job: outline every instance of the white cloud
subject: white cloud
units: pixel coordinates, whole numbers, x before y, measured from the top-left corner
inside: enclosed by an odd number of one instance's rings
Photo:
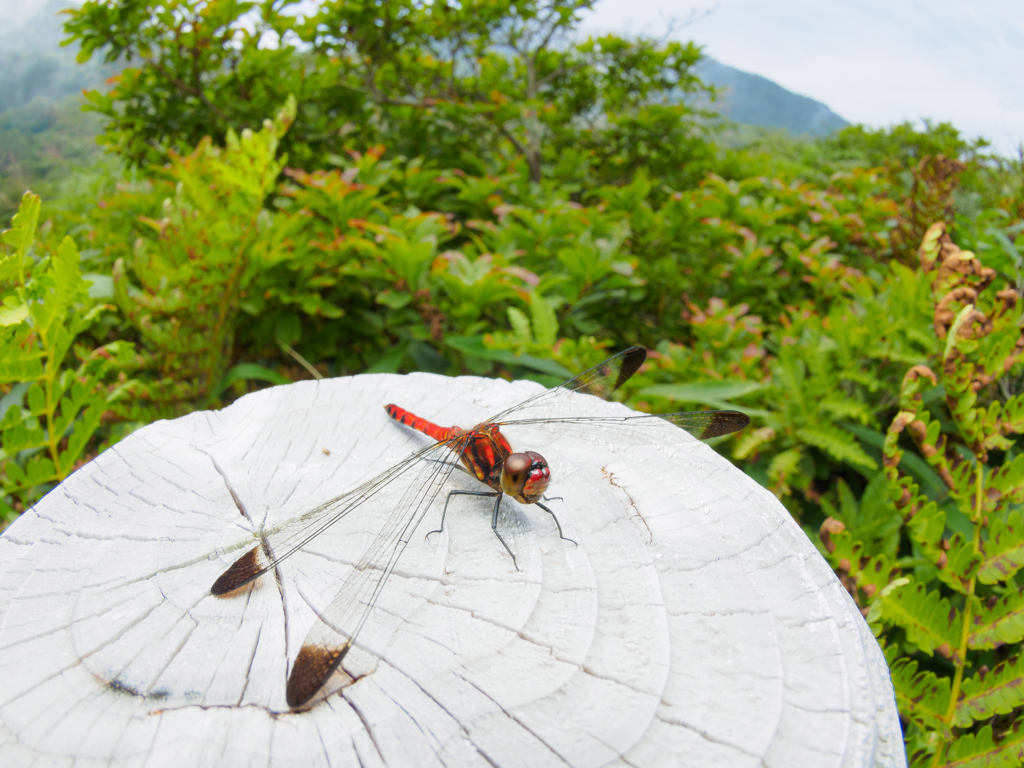
[[[721,62],[774,80],[785,88],[819,100],[846,119],[878,127],[923,118],[950,122],[968,136],[984,135],[1004,153],[1011,154],[1024,139],[1024,4],[1021,0],[984,0],[971,4],[956,0],[725,0],[696,3],[689,0],[600,0],[586,17],[585,29],[662,36],[669,18],[685,20],[691,12],[715,11],[675,33],[676,38],[693,39]],[[0,0],[0,17],[18,23],[39,9],[39,0]]]
[[[817,99],[848,120],[878,126],[925,118],[951,122],[967,136],[983,135],[1008,154],[1024,139],[1024,5],[1018,0],[990,0],[972,5],[948,0],[722,0],[709,15],[673,35],[705,46],[706,52],[723,63],[767,77],[790,90]],[[713,5],[665,0],[602,0],[586,18],[586,29],[663,35],[669,18],[685,20],[692,10],[699,13]]]

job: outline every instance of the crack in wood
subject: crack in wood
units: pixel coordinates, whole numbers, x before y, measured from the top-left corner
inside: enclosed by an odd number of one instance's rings
[[[653,544],[653,533],[636,504],[634,500],[624,486],[618,484],[615,479],[615,474],[602,466],[601,471],[603,476],[605,477],[609,484],[618,489],[625,495],[634,511],[641,521],[647,530],[650,538],[648,544]]]
[[[711,743],[726,747],[759,760],[762,756],[749,751],[737,745],[712,736],[706,732],[696,727],[681,721],[668,718],[656,711],[655,718],[663,722],[667,725],[684,728]]]
[[[364,729],[382,764],[386,765],[387,763],[377,741],[374,733],[361,710],[342,690],[339,694],[341,699],[345,701],[356,715],[362,724]]]
[[[482,689],[470,680],[456,673],[455,676],[462,680],[476,690],[483,696],[490,701],[510,720],[515,723],[527,733],[531,735],[555,757],[559,760],[567,765],[572,763],[559,753],[553,746],[548,743],[520,720],[513,715],[508,710]]]
[[[233,487],[226,473],[221,467],[213,455],[202,451],[209,458],[214,468],[222,478],[227,490],[239,511],[255,528],[257,527],[255,522],[252,518],[244,504],[239,497]]]

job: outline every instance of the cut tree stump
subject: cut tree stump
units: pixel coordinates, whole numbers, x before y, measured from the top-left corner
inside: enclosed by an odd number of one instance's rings
[[[498,527],[518,557],[519,571],[490,530],[490,499],[455,496],[442,534],[423,538],[439,521],[444,491],[411,540],[354,651],[308,707],[291,712],[285,702],[286,674],[306,633],[366,545],[386,506],[353,515],[279,566],[280,581],[268,576],[226,598],[209,594],[214,579],[255,541],[255,528],[271,529],[372,477],[430,441],[389,419],[382,406],[392,401],[440,424],[469,426],[539,391],[536,383],[412,374],[359,376],[276,387],[244,397],[230,407],[144,427],[75,473],[0,536],[0,765],[337,766],[904,766],[907,760],[885,660],[859,611],[819,554],[777,500],[706,445],[693,440],[670,446],[606,446],[571,436],[513,447],[543,452],[552,467],[551,504],[572,544],[559,538],[549,514],[504,499]],[[455,472],[450,489],[480,489],[470,477]],[[624,405],[600,402],[590,413],[622,413]]]

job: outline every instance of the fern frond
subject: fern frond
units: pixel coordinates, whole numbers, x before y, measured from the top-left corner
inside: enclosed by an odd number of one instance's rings
[[[933,550],[937,548],[944,532],[946,523],[945,513],[933,500],[924,504],[907,523],[907,530],[910,537],[926,550]]]
[[[853,418],[862,424],[870,423],[873,415],[872,411],[864,402],[847,397],[833,397],[825,397],[820,404],[823,409],[840,418]]]
[[[972,722],[990,718],[997,714],[1006,714],[1024,703],[1024,655],[1001,663],[986,674],[982,672],[971,678],[964,680],[955,713],[954,725],[958,727],[968,727]]]
[[[938,575],[939,579],[957,591],[963,594],[971,593],[971,587],[970,583],[981,563],[981,556],[975,552],[973,542],[965,539],[961,534],[956,533],[950,541],[950,547],[943,560],[940,555]]]
[[[1005,509],[1007,505],[1020,503],[1024,498],[1024,453],[1013,461],[991,471],[985,479],[988,492],[983,500],[983,508],[986,513],[990,513],[999,508]]]
[[[949,728],[944,719],[949,706],[950,682],[948,678],[940,677],[929,671],[918,672],[918,662],[903,657],[897,660],[892,666],[890,671],[900,714],[927,730],[940,732],[945,739],[949,737]]]
[[[1003,410],[1001,430],[1007,432],[1019,433],[1024,432],[1024,392],[1011,398],[1003,405]]]
[[[533,337],[529,321],[524,313],[516,307],[509,307],[506,311],[513,334],[517,342],[525,345],[533,342]]]
[[[856,584],[870,598],[874,597],[899,575],[899,568],[891,564],[884,553],[870,558],[864,554],[864,543],[855,540],[847,530],[825,532],[827,527],[823,525],[822,530],[826,548],[830,549],[828,560],[837,569],[845,572],[854,579]],[[833,519],[833,529],[836,524],[843,525]]]
[[[881,618],[886,621],[894,622],[905,629],[908,639],[926,653],[930,654],[935,650],[950,658],[959,644],[963,618],[962,612],[954,608],[948,599],[941,597],[938,590],[928,591],[924,583],[895,583],[880,592]]]
[[[1019,512],[1014,511],[1010,514],[1005,522],[997,518],[992,523],[988,539],[982,544],[983,556],[978,573],[978,579],[985,584],[992,584],[1011,578],[1024,564],[1024,523]],[[1015,469],[1019,463],[1024,471],[1023,454],[1012,465]]]
[[[794,476],[798,476],[798,469],[802,456],[800,448],[794,447],[777,454],[771,460],[768,467],[769,488],[778,495],[784,495],[789,493],[789,487],[787,481]]]
[[[763,427],[755,430],[748,429],[743,431],[736,443],[733,452],[733,456],[739,460],[745,459],[757,450],[764,444],[769,442],[775,438],[776,434],[775,430],[770,427]]]
[[[34,241],[37,224],[41,208],[41,197],[30,192],[26,192],[23,196],[18,211],[13,218],[11,228],[3,232],[2,237],[3,241],[18,251],[20,257],[24,258]]]
[[[1016,591],[1005,595],[994,602],[982,604],[977,611],[968,639],[969,647],[973,649],[986,649],[993,648],[1000,643],[1016,643],[1024,639],[1024,592]]]
[[[1000,735],[997,740],[993,735],[992,726],[986,725],[976,734],[965,734],[952,743],[946,756],[943,768],[1017,768],[1024,757],[1024,728],[1018,719],[1010,730]]]
[[[876,462],[864,452],[853,436],[848,433],[833,427],[824,426],[816,428],[801,428],[796,431],[797,436],[806,443],[815,447],[830,455],[835,459],[862,469],[873,470],[878,468]]]
[[[537,342],[542,345],[551,346],[557,341],[558,325],[557,317],[554,309],[544,298],[541,294],[534,292],[531,296],[530,304],[533,330]]]

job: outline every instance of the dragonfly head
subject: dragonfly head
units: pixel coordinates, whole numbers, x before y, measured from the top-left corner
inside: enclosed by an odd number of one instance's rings
[[[550,471],[547,461],[539,453],[531,452],[510,454],[505,460],[502,467],[500,483],[502,491],[523,503],[532,504],[540,500],[550,481]]]

